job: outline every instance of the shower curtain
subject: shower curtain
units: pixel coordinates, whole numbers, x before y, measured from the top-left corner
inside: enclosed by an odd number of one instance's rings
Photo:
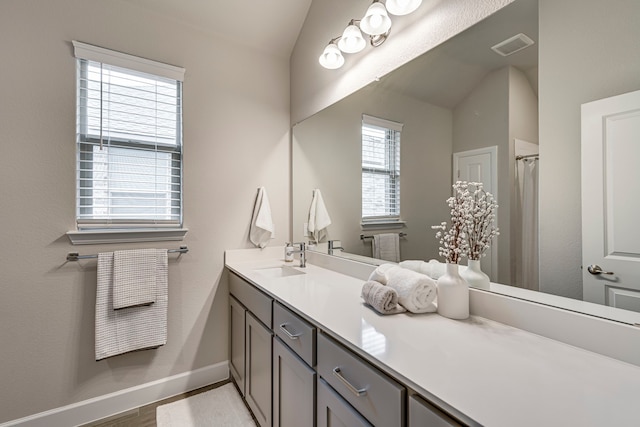
[[[539,268],[538,261],[538,164],[539,160],[534,158],[528,158],[517,161],[516,177],[519,191],[519,209],[521,229],[520,247],[518,251],[516,274],[516,284],[522,288],[534,290],[539,290],[538,272]]]

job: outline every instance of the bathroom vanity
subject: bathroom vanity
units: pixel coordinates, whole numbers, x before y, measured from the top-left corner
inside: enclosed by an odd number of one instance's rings
[[[225,262],[229,276],[230,308],[230,370],[233,378],[261,426],[385,426],[470,426],[635,425],[640,417],[640,367],[547,338],[476,315],[464,321],[451,320],[435,314],[381,316],[363,304],[360,293],[363,282],[375,266],[310,253],[306,268],[282,261],[282,247],[226,251]]]

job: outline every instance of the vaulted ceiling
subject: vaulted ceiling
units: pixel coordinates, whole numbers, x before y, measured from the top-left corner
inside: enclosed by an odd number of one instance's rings
[[[312,0],[229,0],[225,1],[219,0],[122,0],[168,16],[206,32],[212,33],[228,39],[232,39],[241,44],[284,58],[289,58],[310,6]]]

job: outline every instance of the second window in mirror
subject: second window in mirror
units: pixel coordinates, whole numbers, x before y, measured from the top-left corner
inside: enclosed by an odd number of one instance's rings
[[[401,222],[400,211],[400,143],[403,124],[397,122],[362,114],[362,225],[391,224]]]

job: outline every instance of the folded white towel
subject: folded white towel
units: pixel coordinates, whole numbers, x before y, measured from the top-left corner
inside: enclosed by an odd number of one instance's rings
[[[415,271],[419,273],[424,274],[430,277],[435,280],[439,279],[442,276],[446,273],[446,264],[438,261],[434,259],[432,259],[427,262],[419,260],[408,260],[400,262],[399,265],[404,268]],[[459,271],[466,270],[467,266],[459,265]]]
[[[369,280],[382,277],[384,281],[379,282],[396,290],[399,304],[412,313],[420,313],[435,312],[437,308],[435,303],[437,294],[437,286],[435,281],[428,276],[391,264],[383,264],[377,268],[371,275]]]
[[[374,259],[375,258],[393,262],[397,262],[400,261],[400,256],[399,233],[383,233],[381,234],[377,234],[373,236],[372,250]]]
[[[388,284],[387,283],[387,276],[386,274],[389,269],[399,266],[396,264],[386,263],[378,266],[370,275],[368,280],[378,282],[384,285]]]
[[[136,250],[115,251],[113,255],[113,309],[122,309],[128,307],[153,304],[156,299],[156,287],[157,253],[157,249],[134,249]]]
[[[361,296],[367,304],[373,308],[378,312],[382,314],[392,314],[401,313],[407,310],[398,304],[398,293],[392,288],[385,286],[378,282],[372,280],[365,282],[361,291]]]
[[[313,189],[312,199],[309,211],[308,222],[308,230],[312,238],[316,242],[320,242],[326,235],[326,228],[332,223],[329,215],[323,200],[323,198],[319,189]]]
[[[399,265],[404,268],[424,274],[432,278],[433,279],[437,279],[441,276],[445,274],[446,268],[446,264],[438,262],[437,260],[432,259],[427,262],[420,260],[408,260],[400,262]]]
[[[250,230],[250,239],[253,244],[261,248],[264,248],[272,237],[274,229],[270,206],[267,193],[264,187],[260,187],[257,194],[251,221]]]
[[[132,351],[159,347],[167,343],[168,274],[168,261],[166,249],[159,249],[155,251],[157,256],[156,283],[156,301],[153,305],[131,307],[118,310],[113,310],[113,252],[99,254],[98,259],[95,323],[95,356],[97,360]]]

